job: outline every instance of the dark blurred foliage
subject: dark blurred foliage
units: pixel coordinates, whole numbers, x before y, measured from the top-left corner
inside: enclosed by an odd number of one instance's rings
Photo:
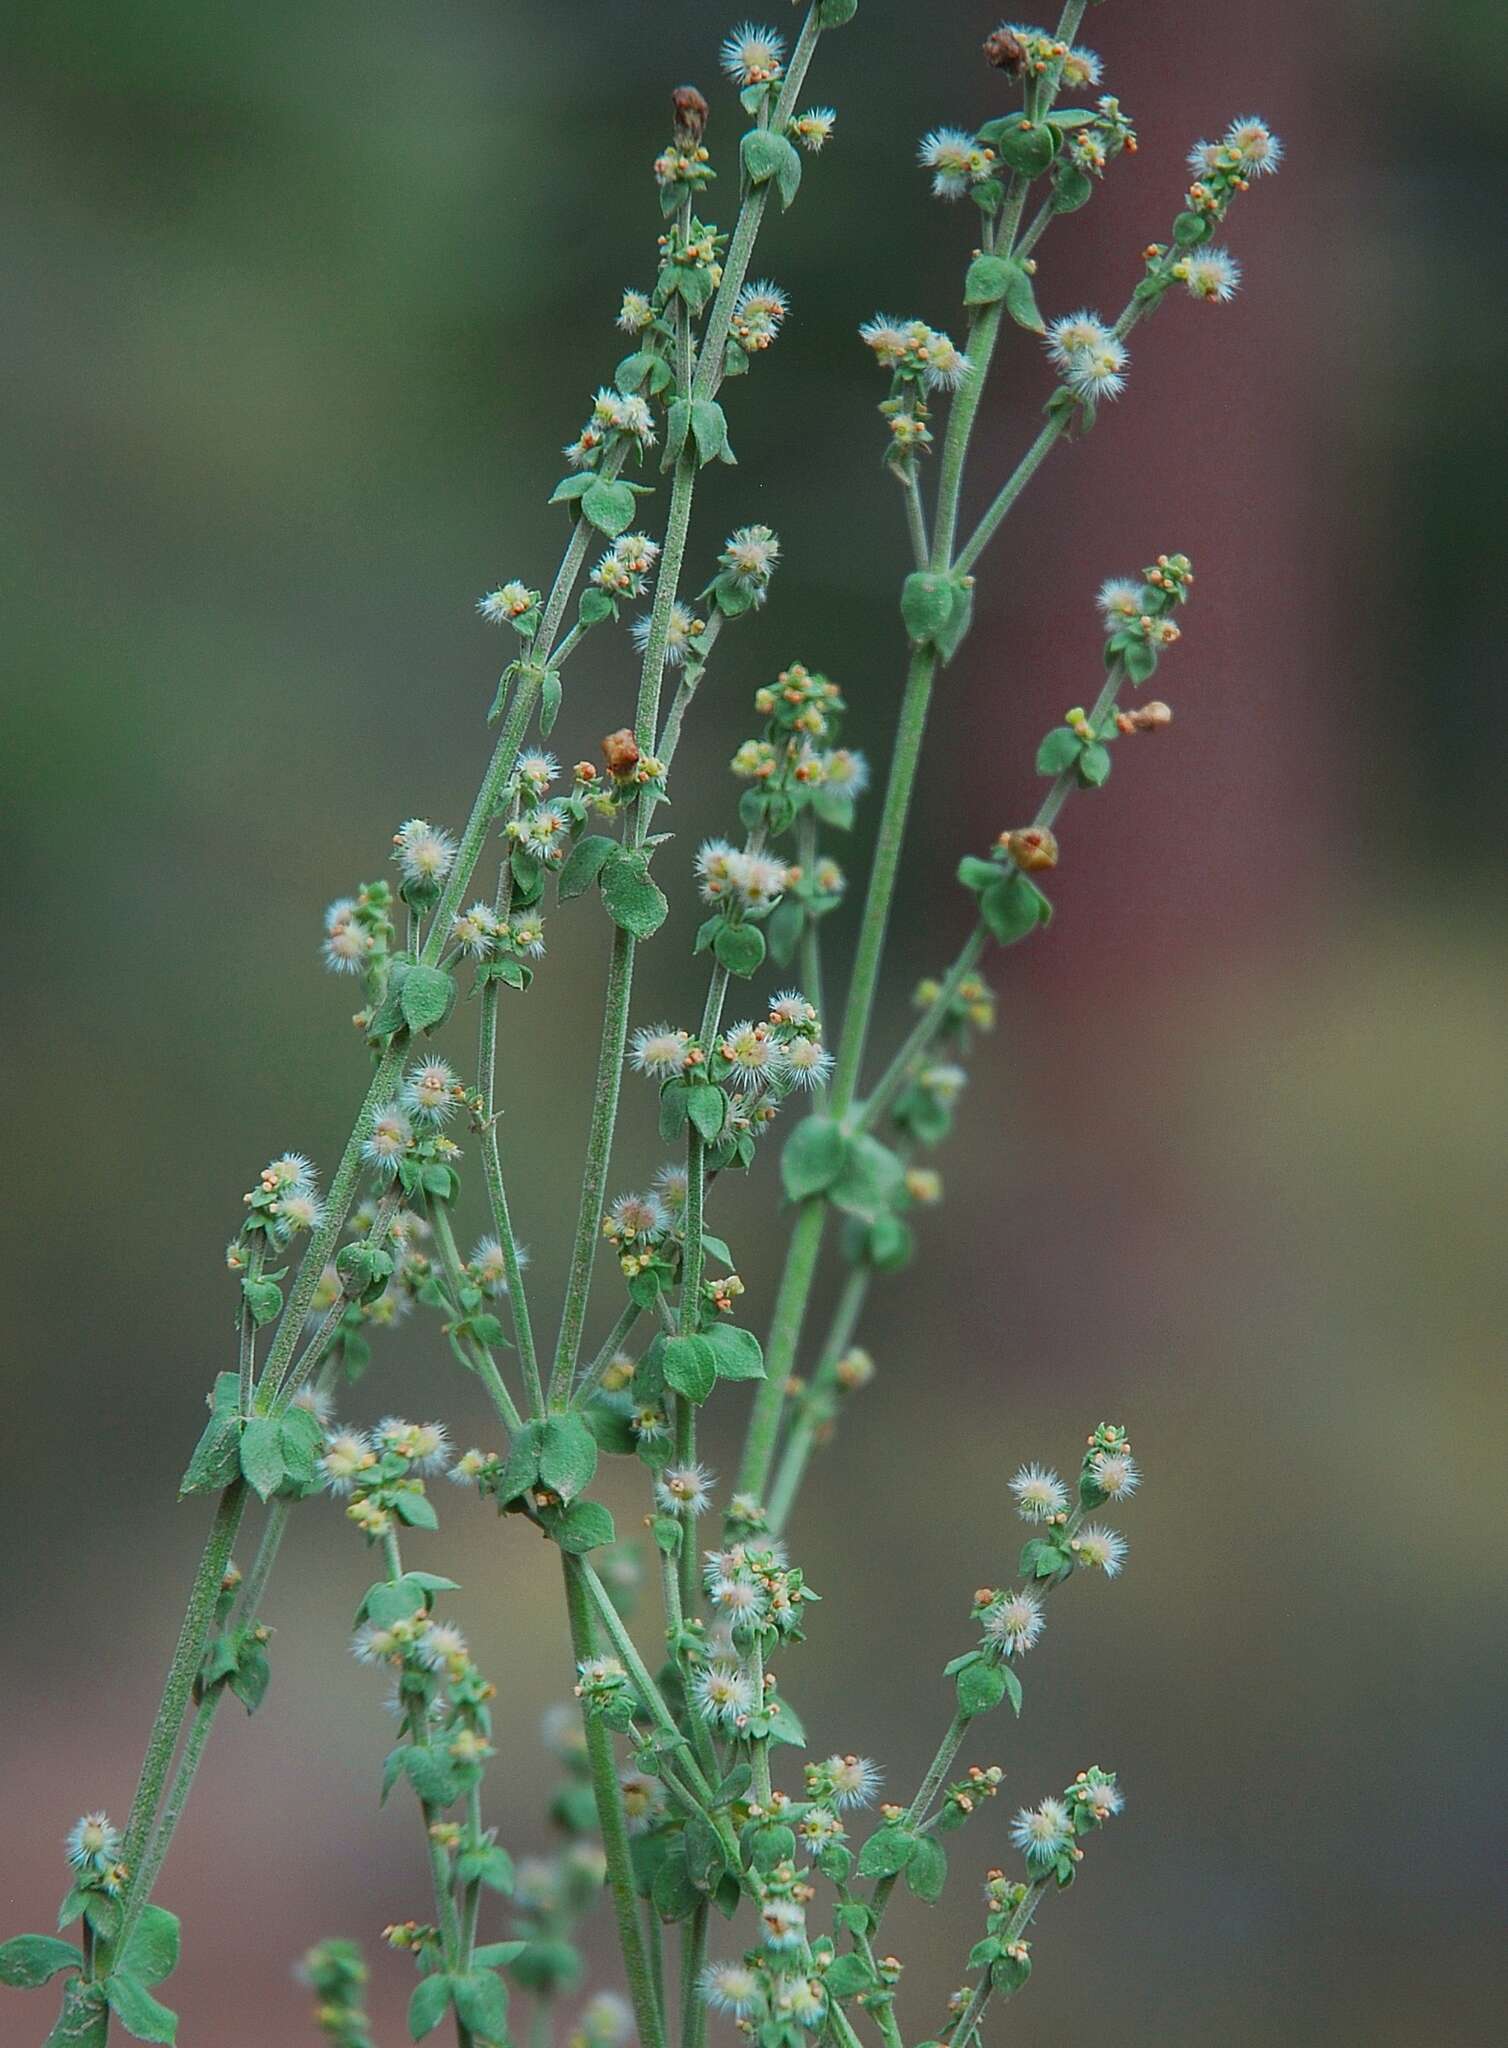
[[[1502,278],[1494,257],[1506,47],[1500,8],[1149,4],[1095,8],[1086,26],[1144,146],[1042,250],[1044,304],[1117,306],[1180,196],[1187,143],[1253,109],[1285,135],[1290,161],[1232,219],[1247,286],[1228,310],[1173,304],[1135,338],[1131,391],[1083,446],[1056,456],[989,559],[976,633],[942,689],[878,1038],[964,929],[952,866],[1029,807],[1034,741],[1094,677],[1093,586],[1172,547],[1194,555],[1200,583],[1166,681],[1174,731],[1122,751],[1111,788],[1070,808],[1053,935],[996,963],[1003,1001],[920,1266],[880,1295],[866,1333],[881,1373],[813,1474],[797,1550],[828,1599],[788,1676],[818,1744],[873,1751],[904,1792],[935,1742],[974,1584],[1004,1575],[1017,1540],[1003,1482],[1024,1456],[1064,1461],[1101,1413],[1130,1423],[1148,1472],[1123,1581],[1070,1589],[1030,1667],[1025,1719],[988,1730],[1016,1804],[1094,1759],[1121,1767],[1130,1811],[1039,1931],[1039,1974],[1010,2021],[1026,2042],[1101,2031],[1136,2044],[1482,2043],[1500,2031],[1501,1239],[1503,910],[1490,888],[1499,841]],[[13,1105],[8,1254],[4,1928],[48,1924],[66,1824],[95,1803],[124,1813],[204,1516],[172,1493],[230,1323],[220,1252],[252,1173],[285,1144],[333,1158],[362,1080],[348,996],[316,963],[322,903],[380,868],[387,833],[412,811],[455,821],[475,785],[498,650],[470,609],[492,580],[547,575],[564,525],[542,502],[614,346],[618,288],[648,281],[666,88],[701,80],[732,10],[677,4],[60,3],[7,18],[0,118],[9,728],[6,857]],[[855,743],[884,754],[899,682],[900,511],[878,466],[877,383],[852,332],[876,308],[953,321],[969,219],[931,203],[911,157],[923,129],[994,110],[999,86],[976,56],[988,8],[875,0],[823,54],[810,96],[840,105],[839,136],[759,255],[797,307],[781,345],[728,400],[741,467],[706,480],[698,565],[731,523],[768,518],[788,552],[770,610],[726,642],[677,779],[682,850],[732,814],[726,763],[758,681],[799,655],[846,686]],[[380,1691],[343,1648],[365,1561],[334,1511],[309,1508],[273,1585],[274,1689],[255,1722],[227,1710],[161,1894],[187,1917],[183,2039],[231,2048],[307,2038],[287,1965],[307,1942],[424,1910],[413,1814],[376,1811]],[[537,991],[507,1014],[506,1135],[543,1300],[558,1285],[589,1083],[604,934],[589,907],[556,919]],[[462,1614],[501,1683],[510,1733],[499,1818],[514,1847],[542,1841],[535,1718],[569,1678],[549,1558],[454,1498],[435,1556],[467,1584]],[[1004,1811],[963,1839],[955,1907],[895,1915],[915,2032],[934,2024],[973,1931],[973,1876],[1004,1854]],[[485,1424],[433,1331],[407,1325],[355,1400]],[[622,718],[633,676],[626,640],[597,637],[573,669],[557,744],[569,760]],[[1018,336],[990,397],[981,476],[999,475],[1030,435],[1046,382],[1032,343]],[[780,1243],[770,1170],[717,1205],[763,1314]],[[688,894],[646,958],[638,1014],[690,1012]],[[619,1187],[656,1162],[647,1090],[629,1091]],[[379,1958],[375,2011],[398,2040],[405,1968]],[[37,2009],[6,1993],[0,2039],[32,2041]],[[739,117],[719,90],[711,139],[729,160]],[[729,1469],[736,1418],[723,1413],[711,1456]]]

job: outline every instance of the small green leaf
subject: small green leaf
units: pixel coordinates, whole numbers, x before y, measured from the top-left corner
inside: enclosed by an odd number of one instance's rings
[[[998,1705],[1005,1695],[1006,1686],[1000,1668],[981,1661],[973,1663],[957,1675],[957,1692],[959,1712],[971,1717],[991,1710]]]
[[[538,1472],[542,1483],[568,1501],[583,1491],[595,1474],[598,1454],[595,1438],[579,1414],[551,1415],[544,1423],[539,1443]]]
[[[858,10],[859,0],[818,0],[818,22],[824,28],[839,27],[852,21]]]
[[[1010,1700],[1014,1714],[1018,1717],[1022,1711],[1023,1693],[1021,1682],[1015,1670],[1007,1663],[1000,1667],[1000,1674],[1004,1682],[1007,1696]]]
[[[558,483],[547,502],[552,504],[579,501],[598,479],[593,472],[578,472],[567,476]]]
[[[926,571],[917,571],[906,578],[902,588],[901,611],[910,639],[918,646],[932,643],[947,626],[956,598],[956,587],[946,576]]]
[[[715,1086],[695,1085],[688,1088],[685,1100],[686,1114],[705,1143],[713,1143],[722,1131],[727,1109],[727,1100],[722,1090]]]
[[[660,1095],[658,1125],[660,1138],[667,1143],[675,1143],[683,1135],[688,1119],[692,1084],[678,1077],[673,1077],[663,1085]]]
[[[495,1496],[500,1506],[506,1506],[523,1495],[534,1485],[539,1473],[539,1440],[543,1425],[531,1421],[515,1436],[507,1458],[495,1483]]]
[[[718,1378],[732,1381],[755,1380],[765,1378],[763,1354],[759,1341],[752,1331],[724,1323],[714,1323],[704,1334],[704,1340],[713,1352]]]
[[[568,901],[582,894],[597,878],[604,865],[620,850],[615,839],[601,835],[586,835],[576,843],[560,871],[557,886],[557,894],[560,901]]]
[[[993,886],[1002,878],[1003,868],[1000,862],[966,855],[960,862],[956,877],[964,887],[978,894]]]
[[[1102,786],[1111,773],[1112,758],[1108,748],[1096,742],[1083,747],[1078,764],[1078,772],[1081,782],[1090,787]]]
[[[172,1912],[154,1904],[144,1906],[117,1965],[147,1986],[155,1985],[173,1973],[179,1962],[181,1939],[180,1921]]]
[[[714,400],[695,398],[690,401],[691,429],[701,465],[716,459],[732,465],[736,460],[729,445],[726,417],[720,405]]]
[[[109,2024],[109,2010],[101,1986],[72,1977],[65,1985],[60,2017],[46,2039],[43,2048],[105,2048]]]
[[[1065,160],[1060,163],[1054,177],[1052,204],[1054,212],[1065,213],[1077,210],[1087,203],[1093,193],[1093,182],[1089,175],[1077,166]]]
[[[661,464],[662,471],[668,471],[674,467],[685,447],[691,428],[691,410],[689,400],[675,397],[668,406],[665,443]]]
[[[576,1988],[582,1973],[582,1961],[578,1951],[566,1940],[537,1938],[526,1942],[512,1965],[512,1974],[520,1985],[548,1996],[567,1994]]]
[[[1076,766],[1083,744],[1068,726],[1060,726],[1049,732],[1039,747],[1035,764],[1038,775],[1054,776]]]
[[[241,1436],[239,1454],[242,1473],[263,1501],[267,1501],[283,1482],[285,1471],[279,1421],[266,1417],[253,1417],[246,1424]]]
[[[887,1877],[895,1875],[905,1868],[916,1848],[918,1837],[900,1825],[889,1825],[881,1828],[866,1841],[859,1855],[858,1870],[861,1877]]]
[[[610,1511],[598,1502],[578,1500],[571,1503],[553,1524],[549,1533],[562,1551],[572,1555],[581,1555],[614,1542],[616,1538],[615,1525]]]
[[[358,1621],[367,1620],[382,1629],[407,1619],[427,1606],[424,1590],[409,1575],[394,1581],[380,1581],[369,1589],[358,1615]]]
[[[75,1945],[52,1936],[34,1934],[15,1937],[0,1945],[0,1982],[18,1988],[38,1988],[63,1969],[82,1967],[81,1951]]]
[[[138,1980],[125,1971],[117,1970],[104,1980],[104,1989],[109,2005],[126,2029],[139,2040],[157,2044],[173,2044],[176,2038],[177,2015],[156,2000]]]
[[[1130,644],[1124,651],[1122,658],[1128,677],[1137,686],[1149,680],[1158,666],[1158,651],[1145,640],[1139,639]]]
[[[948,1864],[945,1849],[932,1835],[918,1836],[905,1870],[907,1886],[914,1896],[929,1904],[937,1904],[946,1881]]]
[[[758,971],[765,959],[766,947],[764,935],[755,924],[730,925],[724,924],[715,937],[713,949],[718,962],[732,974],[741,978],[748,978]]]
[[[829,1188],[830,1199],[847,1213],[873,1218],[888,1210],[903,1189],[905,1169],[899,1156],[877,1139],[866,1134],[848,1140],[842,1170]]]
[[[449,1806],[457,1799],[460,1790],[452,1761],[444,1751],[420,1745],[413,1745],[403,1751],[404,1769],[416,1794],[424,1804],[439,1807]]]
[[[557,670],[547,669],[540,678],[540,706],[538,716],[539,731],[542,737],[547,737],[554,726],[563,699],[563,682]]]
[[[498,1969],[510,1966],[528,1945],[523,1939],[485,1944],[474,1951],[473,1961],[485,1969]]]
[[[981,254],[973,260],[966,275],[964,300],[965,306],[980,306],[998,302],[1005,297],[1009,274],[1012,266],[1007,259],[993,254]]]
[[[1016,323],[1032,333],[1045,334],[1045,326],[1036,301],[1031,276],[1022,264],[1011,261],[1007,266],[1008,273],[1003,294],[1006,309]]]
[[[716,1355],[706,1339],[692,1336],[671,1338],[666,1341],[662,1356],[664,1377],[667,1385],[697,1405],[706,1400],[718,1378]]]
[[[843,1170],[849,1141],[835,1120],[818,1116],[809,1116],[795,1128],[785,1146],[781,1159],[781,1174],[785,1193],[792,1201],[800,1201],[829,1189]]]
[[[589,585],[580,595],[578,606],[578,618],[581,625],[587,627],[604,622],[613,617],[615,612],[614,599],[605,591]]]
[[[947,619],[935,636],[935,644],[944,664],[951,662],[970,630],[973,622],[974,594],[972,582],[955,579],[952,586],[954,593],[953,603]]]
[[[1003,161],[1013,169],[1028,177],[1034,177],[1049,168],[1060,139],[1047,124],[1022,122],[1005,129],[995,144]]]
[[[240,1426],[237,1416],[217,1410],[210,1418],[179,1483],[180,1497],[200,1492],[221,1490],[235,1477],[239,1469]]]
[[[877,1982],[875,1974],[863,1956],[855,1951],[837,1956],[822,1977],[822,1985],[829,1999],[840,2001],[874,1989]]]
[[[421,1979],[415,1987],[408,2009],[408,2022],[411,2039],[418,2042],[440,2024],[451,2002],[451,1979],[443,1972]]]
[[[323,1446],[323,1429],[310,1410],[295,1407],[288,1410],[280,1417],[279,1428],[280,1442],[286,1478],[301,1487],[312,1487],[316,1478],[316,1463]]]
[[[281,1289],[273,1279],[248,1277],[242,1280],[242,1292],[255,1324],[260,1328],[275,1319],[281,1312],[283,1301]]]
[[[455,1975],[451,1980],[452,1997],[458,2019],[475,2034],[499,2042],[503,2041],[507,2026],[507,1993],[501,1979],[490,1970],[484,1968]]]
[[[1193,246],[1207,239],[1213,230],[1207,216],[1189,211],[1183,211],[1176,216],[1173,225],[1173,240],[1181,247]]]
[[[431,1032],[448,1018],[456,998],[456,984],[450,975],[437,967],[415,964],[404,978],[399,1000],[404,1021],[412,1032]]]
[[[790,208],[800,184],[802,168],[799,152],[788,138],[769,128],[760,128],[748,132],[742,140],[741,154],[744,170],[751,184],[758,186],[774,180],[780,192],[783,208]]]
[[[614,922],[637,940],[648,939],[659,929],[668,913],[668,901],[649,875],[647,856],[620,848],[616,848],[616,856],[604,867],[602,881],[603,899]]]
[[[1051,907],[1039,889],[1020,870],[1007,874],[982,895],[980,902],[981,916],[986,926],[1000,944],[1010,944],[1024,937],[1051,918]]]
[[[407,1490],[398,1490],[393,1497],[393,1509],[401,1521],[407,1526],[433,1532],[438,1529],[438,1518],[432,1503],[424,1494]]]
[[[627,483],[619,480],[610,481],[599,477],[592,482],[581,498],[582,513],[590,524],[610,539],[614,539],[632,525],[635,515],[635,500],[633,491]]]

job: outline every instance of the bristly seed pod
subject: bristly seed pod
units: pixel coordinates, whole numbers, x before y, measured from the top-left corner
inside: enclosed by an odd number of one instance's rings
[[[640,750],[632,730],[624,727],[606,736],[600,745],[609,774],[616,780],[630,779],[640,759]]]
[[[1025,872],[1043,871],[1055,868],[1059,860],[1059,846],[1054,833],[1047,827],[1030,826],[1013,831],[1004,836],[1005,846],[1019,868]]]
[[[1012,78],[1020,77],[1025,67],[1027,52],[1019,37],[1009,28],[1003,25],[984,40],[983,49],[987,62],[994,67],[1003,70]]]
[[[678,147],[692,150],[699,145],[704,134],[710,110],[708,101],[696,87],[687,85],[676,88],[672,96],[674,116],[673,140]]]

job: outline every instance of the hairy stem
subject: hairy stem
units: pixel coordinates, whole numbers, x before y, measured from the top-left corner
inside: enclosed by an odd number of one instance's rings
[[[177,1744],[178,1736],[246,1503],[247,1487],[239,1478],[222,1492],[194,1580],[126,1826],[122,1856],[133,1876],[128,1883],[122,1916],[131,1914],[141,1893],[140,1869]]]
[[[588,1759],[617,1927],[641,2048],[665,2048],[665,2031],[650,1960],[636,1914],[634,1885],[627,1830],[611,1732],[602,1720],[583,1707],[583,1721]],[[574,1656],[579,1664],[593,1656],[595,1647],[591,1605],[588,1595],[588,1570],[577,1557],[562,1555],[566,1598]]]

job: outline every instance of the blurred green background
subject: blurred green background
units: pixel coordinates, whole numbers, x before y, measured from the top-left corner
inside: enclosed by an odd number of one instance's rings
[[[1475,2043],[1501,2037],[1502,1198],[1504,920],[1500,876],[1500,285],[1488,268],[1508,42],[1495,7],[1141,4],[1093,8],[1086,28],[1143,144],[1040,252],[1043,306],[1118,305],[1179,200],[1187,143],[1254,109],[1286,138],[1290,162],[1234,212],[1246,288],[1226,310],[1173,303],[1135,338],[1131,390],[1084,445],[1057,454],[987,562],[977,630],[944,684],[914,824],[879,1043],[965,928],[953,865],[1030,806],[1034,742],[1095,677],[1097,582],[1183,547],[1200,579],[1164,689],[1178,723],[1068,814],[1052,938],[994,961],[1002,1012],[945,1166],[950,1208],[865,1327],[881,1375],[814,1472],[795,1543],[826,1603],[784,1674],[818,1745],[873,1753],[905,1797],[940,1733],[972,1587],[1005,1576],[1019,1536],[1003,1486],[1023,1458],[1065,1462],[1101,1414],[1128,1422],[1147,1473],[1123,1580],[1072,1587],[1030,1663],[1026,1714],[965,1753],[1006,1763],[1012,1807],[1098,1760],[1121,1769],[1130,1810],[1038,1930],[1038,1975],[1008,2025],[1026,2043],[1105,2033],[1138,2046]],[[2,1928],[50,1925],[66,1825],[91,1805],[124,1813],[205,1517],[173,1491],[231,1327],[222,1247],[256,1167],[289,1144],[332,1162],[363,1080],[349,997],[318,965],[321,907],[380,866],[401,817],[460,821],[478,775],[499,646],[471,605],[502,577],[545,580],[565,523],[542,502],[616,345],[618,290],[650,280],[666,88],[699,79],[726,162],[739,118],[712,58],[733,11],[693,3],[59,0],[6,17],[0,99],[5,606],[10,706],[4,819],[13,1099],[6,1312]],[[681,852],[733,814],[725,767],[759,681],[801,657],[844,684],[854,744],[885,754],[899,687],[900,509],[878,466],[877,383],[853,332],[876,308],[954,323],[970,218],[928,200],[915,138],[1000,109],[978,49],[989,7],[875,0],[823,49],[810,97],[839,105],[838,138],[758,257],[796,306],[781,345],[727,395],[740,468],[707,477],[694,574],[732,523],[768,519],[787,548],[771,606],[724,644],[676,779]],[[365,1559],[333,1511],[308,1509],[273,1584],[274,1688],[255,1721],[227,1709],[160,1894],[186,1917],[182,2041],[237,2048],[309,2038],[290,1963],[320,1933],[362,1936],[384,2040],[400,2040],[408,1970],[375,1936],[426,1898],[413,1813],[376,1810],[382,1690],[344,1650]],[[589,906],[556,918],[536,993],[506,1011],[505,1128],[542,1298],[558,1288],[585,1121],[606,930]],[[570,1677],[548,1555],[455,1496],[432,1560],[466,1582],[461,1617],[501,1682],[507,1739],[492,1806],[515,1850],[543,1844],[536,1717]],[[962,1839],[949,1906],[895,1913],[911,2033],[931,2031],[978,1927],[974,1876],[1005,1853],[1006,1801]],[[353,1419],[405,1407],[484,1429],[433,1325],[409,1324],[381,1350]],[[596,635],[573,669],[556,745],[569,761],[623,719],[633,684],[627,636]],[[1034,344],[1018,335],[988,399],[976,493],[1025,445],[1047,384]],[[779,1263],[771,1162],[716,1205],[763,1318]],[[690,1011],[686,887],[646,959],[636,1014]],[[618,1188],[658,1162],[647,1089],[629,1089]],[[0,2040],[35,2041],[42,2008],[3,1993]],[[712,1425],[711,1462],[729,1471],[741,1417],[732,1392]]]

